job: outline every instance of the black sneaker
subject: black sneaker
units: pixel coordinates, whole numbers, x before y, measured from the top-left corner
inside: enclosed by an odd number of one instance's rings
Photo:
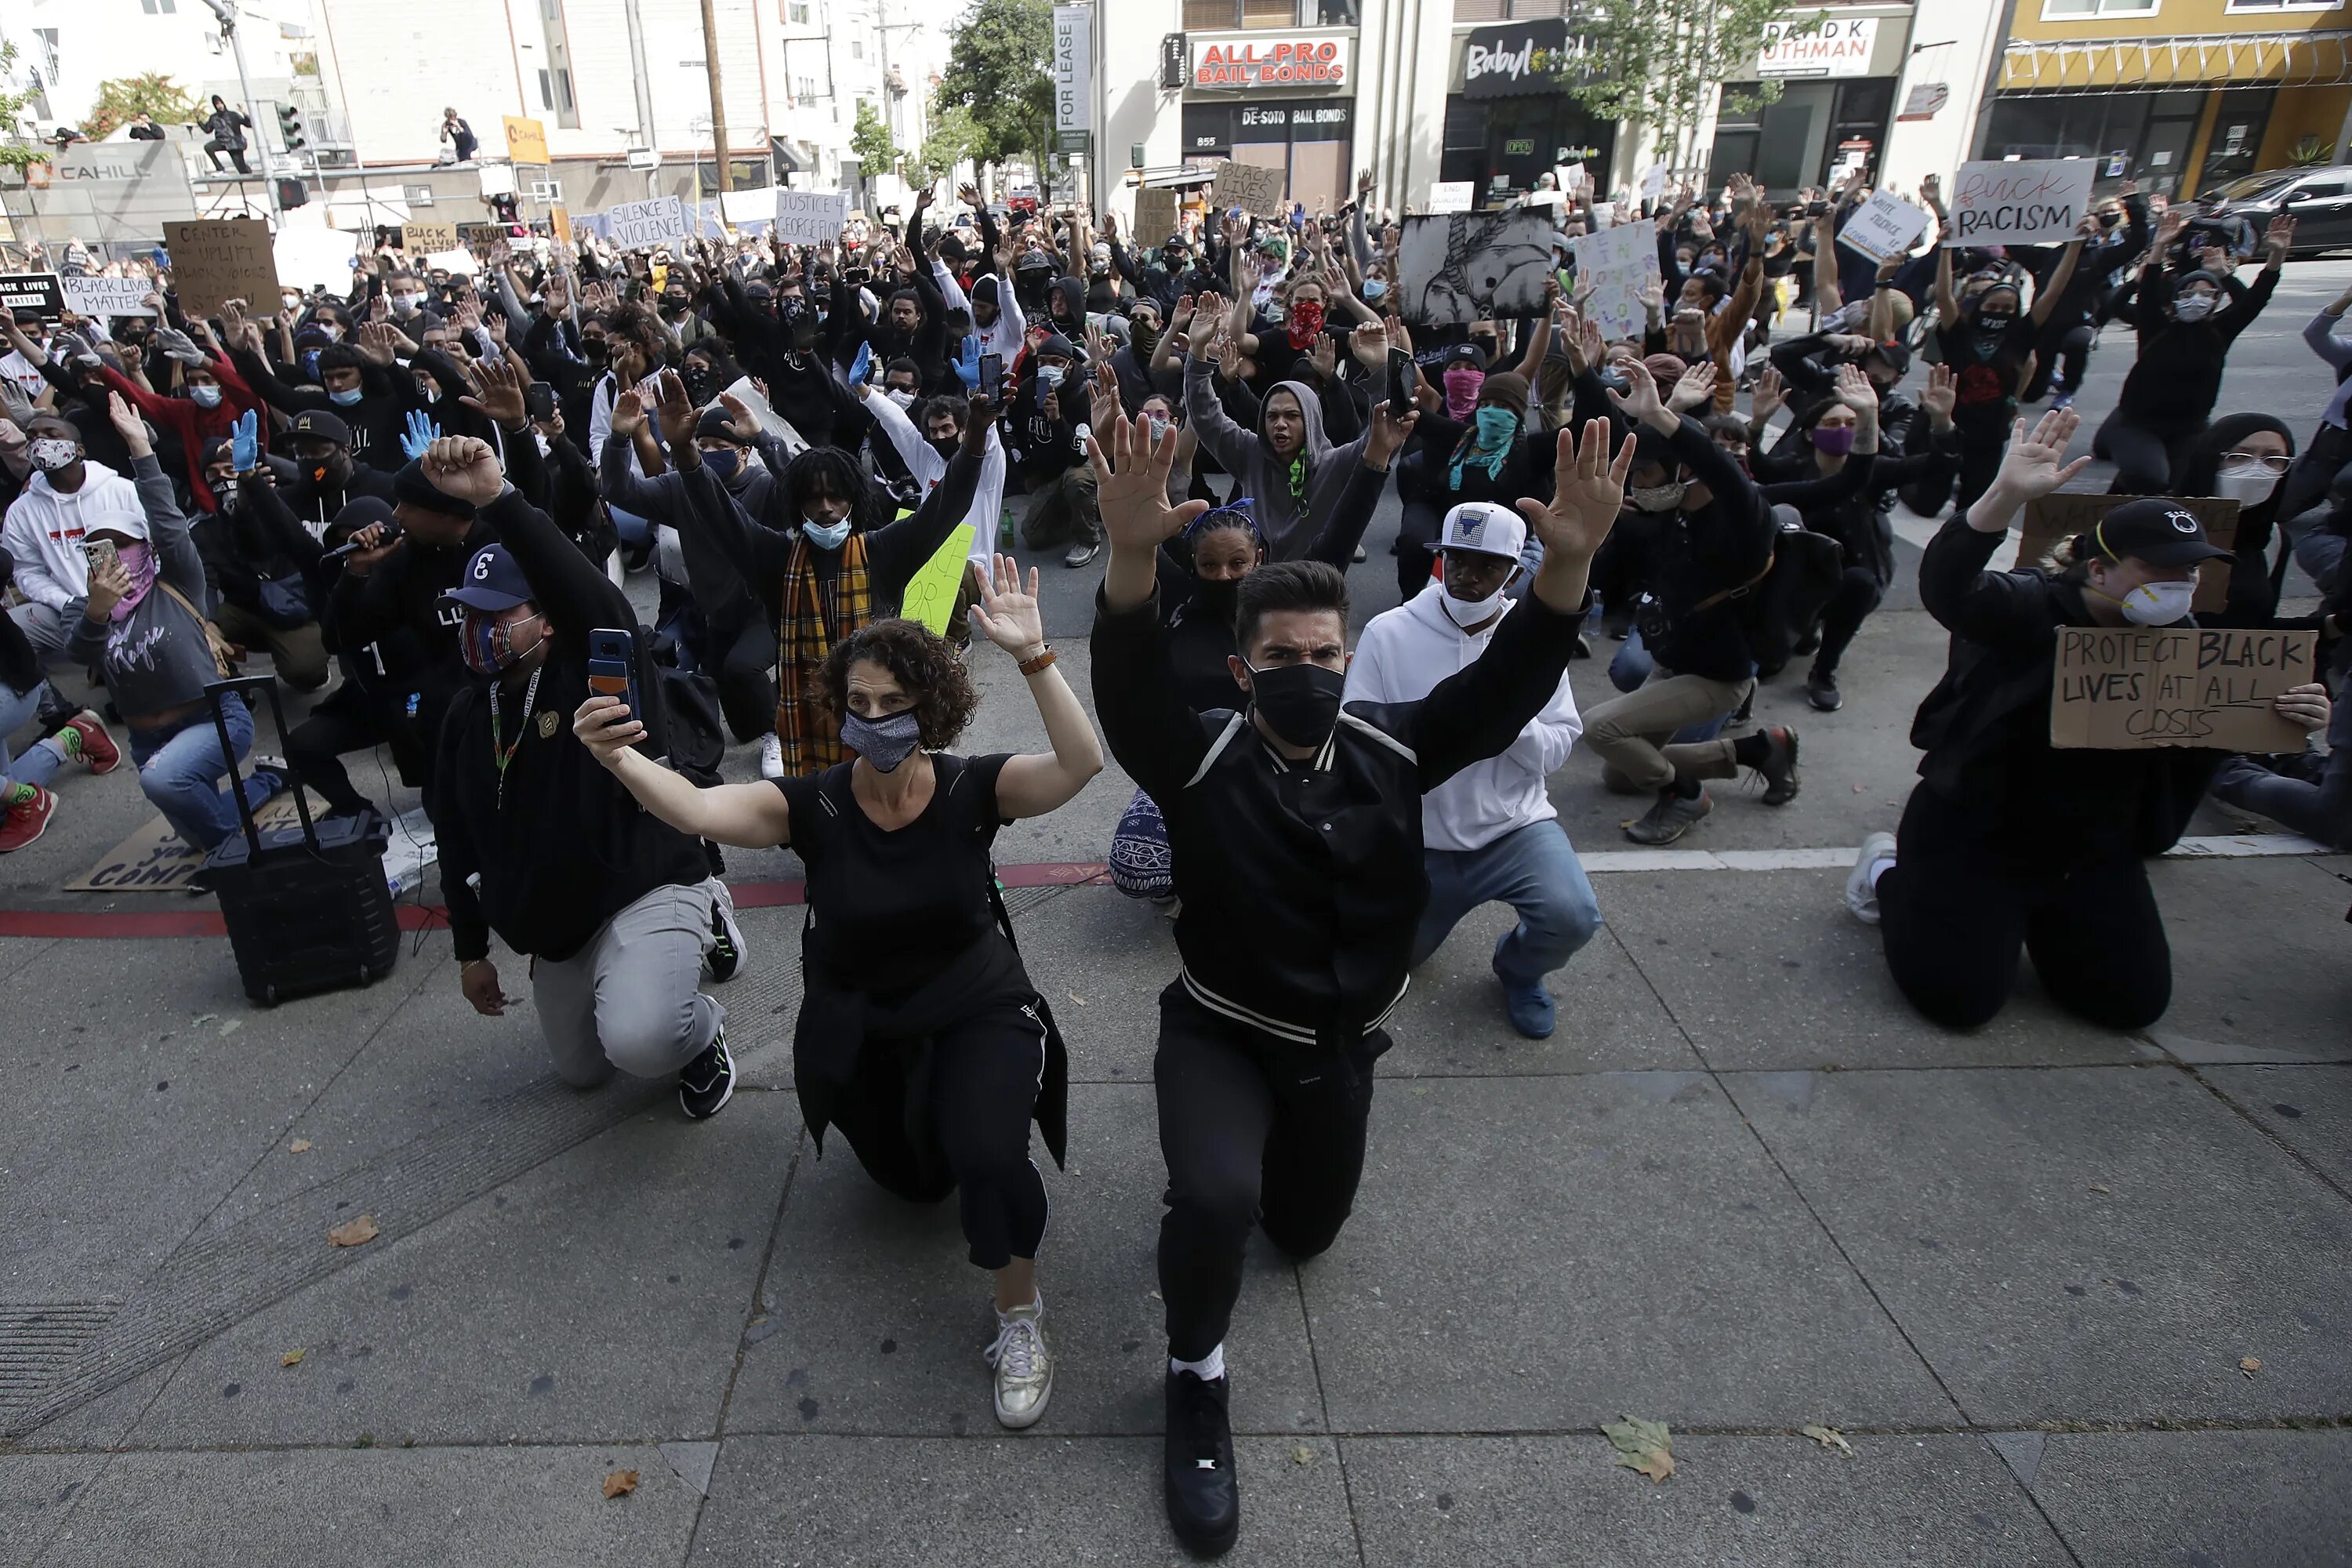
[[[1817,651],[1821,642],[1818,625],[1809,628],[1797,637],[1791,647],[1792,654],[1800,656],[1810,655]]]
[[[1843,698],[1834,673],[1816,667],[1809,672],[1806,684],[1808,700],[1815,710],[1826,712],[1838,710],[1843,706]]]
[[[1776,806],[1785,805],[1798,796],[1801,783],[1798,766],[1799,741],[1796,732],[1784,727],[1770,727],[1759,732],[1768,742],[1768,756],[1756,769],[1767,784],[1762,796],[1762,804]]]
[[[1229,1376],[1208,1383],[1191,1372],[1171,1372],[1166,1378],[1167,1415],[1164,1454],[1165,1504],[1172,1531],[1187,1550],[1199,1557],[1216,1557],[1230,1550],[1237,1539],[1239,1520],[1234,1446],[1228,1416]]]
[[[705,1120],[714,1115],[730,1100],[736,1078],[730,1057],[725,1046],[723,1024],[705,1050],[680,1071],[678,1082],[679,1100],[686,1115],[692,1120]]]
[[[723,891],[714,899],[711,925],[714,942],[705,957],[705,967],[712,982],[723,983],[732,979],[740,970],[746,952],[746,944],[735,918],[730,897]]]

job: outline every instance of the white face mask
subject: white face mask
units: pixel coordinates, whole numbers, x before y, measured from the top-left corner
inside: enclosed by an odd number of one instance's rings
[[[1630,488],[1627,493],[1629,500],[1635,510],[1646,512],[1663,512],[1674,510],[1680,505],[1687,486],[1686,482],[1678,480],[1659,486]]]
[[[890,389],[885,394],[888,400],[902,410],[909,408],[915,401],[915,393],[903,389]]]
[[[44,473],[54,473],[72,465],[79,458],[77,443],[60,438],[50,437],[33,439],[28,446],[28,458],[35,468]]]
[[[2242,507],[2255,506],[2268,500],[2276,489],[2281,478],[2259,463],[2221,469],[2213,485],[2216,497],[2237,500]]]
[[[2189,294],[2180,296],[2175,300],[2174,312],[2178,320],[2186,322],[2198,321],[2209,316],[2214,308],[2214,298],[2209,295]]]
[[[209,409],[220,405],[223,396],[223,388],[217,385],[196,385],[189,388],[190,398],[199,406]]]
[[[1456,595],[1440,581],[1440,596],[1442,608],[1457,627],[1466,630],[1493,616],[1500,606],[1502,587],[1498,586],[1495,593],[1482,599],[1472,600]]]
[[[2189,616],[2198,584],[2193,581],[2159,581],[2142,584],[2116,600],[2126,620],[2136,625],[2149,626],[2168,626]]]
[[[414,313],[421,303],[423,296],[419,294],[400,294],[393,296],[394,309],[402,315]]]

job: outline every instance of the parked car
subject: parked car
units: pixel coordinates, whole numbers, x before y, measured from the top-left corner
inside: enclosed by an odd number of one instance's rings
[[[2352,164],[2275,170],[2249,174],[2221,187],[2221,212],[2247,218],[2259,235],[2273,218],[2284,213],[2295,218],[2296,227],[2292,257],[2303,258],[2338,249],[2352,248]]]

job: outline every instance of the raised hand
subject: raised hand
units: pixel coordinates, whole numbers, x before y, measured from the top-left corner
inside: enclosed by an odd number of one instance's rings
[[[395,362],[397,335],[388,323],[373,321],[362,324],[354,345],[363,357],[378,366],[390,366]]]
[[[1121,415],[1093,429],[1088,444],[1089,461],[1096,476],[1098,508],[1115,557],[1140,555],[1148,560],[1160,544],[1175,536],[1188,521],[1207,510],[1207,502],[1194,500],[1179,507],[1169,504],[1166,483],[1173,463],[1178,433],[1172,426],[1155,442],[1149,424],[1131,421]]]
[[[422,409],[408,412],[401,444],[404,454],[412,460],[421,460],[435,442],[442,437],[441,430]]]
[[[1637,360],[1629,360],[1622,368],[1628,384],[1623,390],[1609,388],[1609,395],[1615,406],[1631,420],[1669,433],[1677,428],[1678,417],[1665,408],[1654,379],[1645,364]]]
[[[499,495],[505,487],[505,476],[493,447],[487,442],[470,437],[436,437],[418,458],[425,478],[444,493],[478,507],[487,505]]]
[[[1752,422],[1759,425],[1768,422],[1786,403],[1786,384],[1780,373],[1768,365],[1759,374],[1752,395],[1750,416]]]
[[[1938,364],[1931,367],[1927,385],[1919,395],[1919,405],[1929,416],[1932,427],[1939,431],[1950,427],[1957,401],[1957,379],[1949,366]]]
[[[644,402],[635,389],[623,393],[616,398],[610,417],[610,428],[614,434],[633,438],[646,418]]]
[[[1020,660],[1039,655],[1045,642],[1037,595],[1038,571],[1032,566],[1024,590],[1017,560],[1006,554],[993,555],[993,571],[982,573],[980,602],[969,608],[971,623],[999,647]]]
[[[1373,404],[1371,427],[1367,435],[1364,462],[1368,468],[1386,468],[1411,435],[1421,416],[1418,409],[1394,410],[1386,401]]]
[[[509,433],[522,431],[527,420],[525,389],[529,380],[527,373],[519,372],[512,363],[503,359],[481,361],[478,376],[478,395],[459,399],[463,405],[480,413]]]
[[[2064,462],[2067,447],[2080,423],[2080,416],[2071,408],[2045,413],[2030,431],[2022,417],[2014,423],[2011,441],[1994,482],[2014,506],[2059,490],[2093,460],[2087,456],[2070,464]]]
[[[1377,374],[1384,371],[1389,343],[1385,324],[1378,322],[1366,322],[1355,328],[1350,336],[1350,353],[1370,372]]]
[[[132,458],[152,455],[152,448],[143,417],[121,394],[110,392],[108,395],[108,410],[110,422],[122,438]]]
[[[750,443],[757,437],[761,428],[756,417],[740,399],[733,395],[722,393],[717,401],[730,415],[731,433],[743,442]]]
[[[1624,505],[1626,479],[1633,463],[1636,442],[1630,432],[1612,458],[1610,447],[1612,421],[1589,420],[1580,434],[1564,428],[1557,437],[1554,494],[1549,503],[1526,498],[1516,503],[1545,547],[1547,568],[1558,555],[1562,565],[1572,565],[1580,584],[1584,566],[1608,536]],[[1649,394],[1654,404],[1654,383]]]
[[[2272,218],[2265,232],[2264,239],[2268,262],[2275,267],[2284,260],[2291,247],[2297,221],[2291,216],[2283,213]]]
[[[1677,415],[1711,405],[1718,374],[1712,359],[1699,361],[1690,366],[1678,380],[1667,401],[1667,407]]]
[[[697,410],[676,370],[664,369],[657,377],[658,399],[656,410],[665,442],[672,448],[692,442],[697,417]]]
[[[240,476],[252,472],[259,461],[259,447],[257,411],[247,410],[236,420],[232,427],[232,460],[234,471]]]
[[[1839,401],[1864,416],[1874,416],[1879,406],[1879,397],[1874,385],[1857,364],[1849,363],[1839,366],[1834,395]]]

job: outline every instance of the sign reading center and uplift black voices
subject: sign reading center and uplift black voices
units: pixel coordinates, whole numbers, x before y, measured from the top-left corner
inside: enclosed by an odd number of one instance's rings
[[[1588,50],[1588,41],[1583,35],[1571,35],[1566,20],[1555,17],[1474,29],[1465,38],[1464,97],[1475,100],[1562,91],[1568,80],[1578,79]]]

